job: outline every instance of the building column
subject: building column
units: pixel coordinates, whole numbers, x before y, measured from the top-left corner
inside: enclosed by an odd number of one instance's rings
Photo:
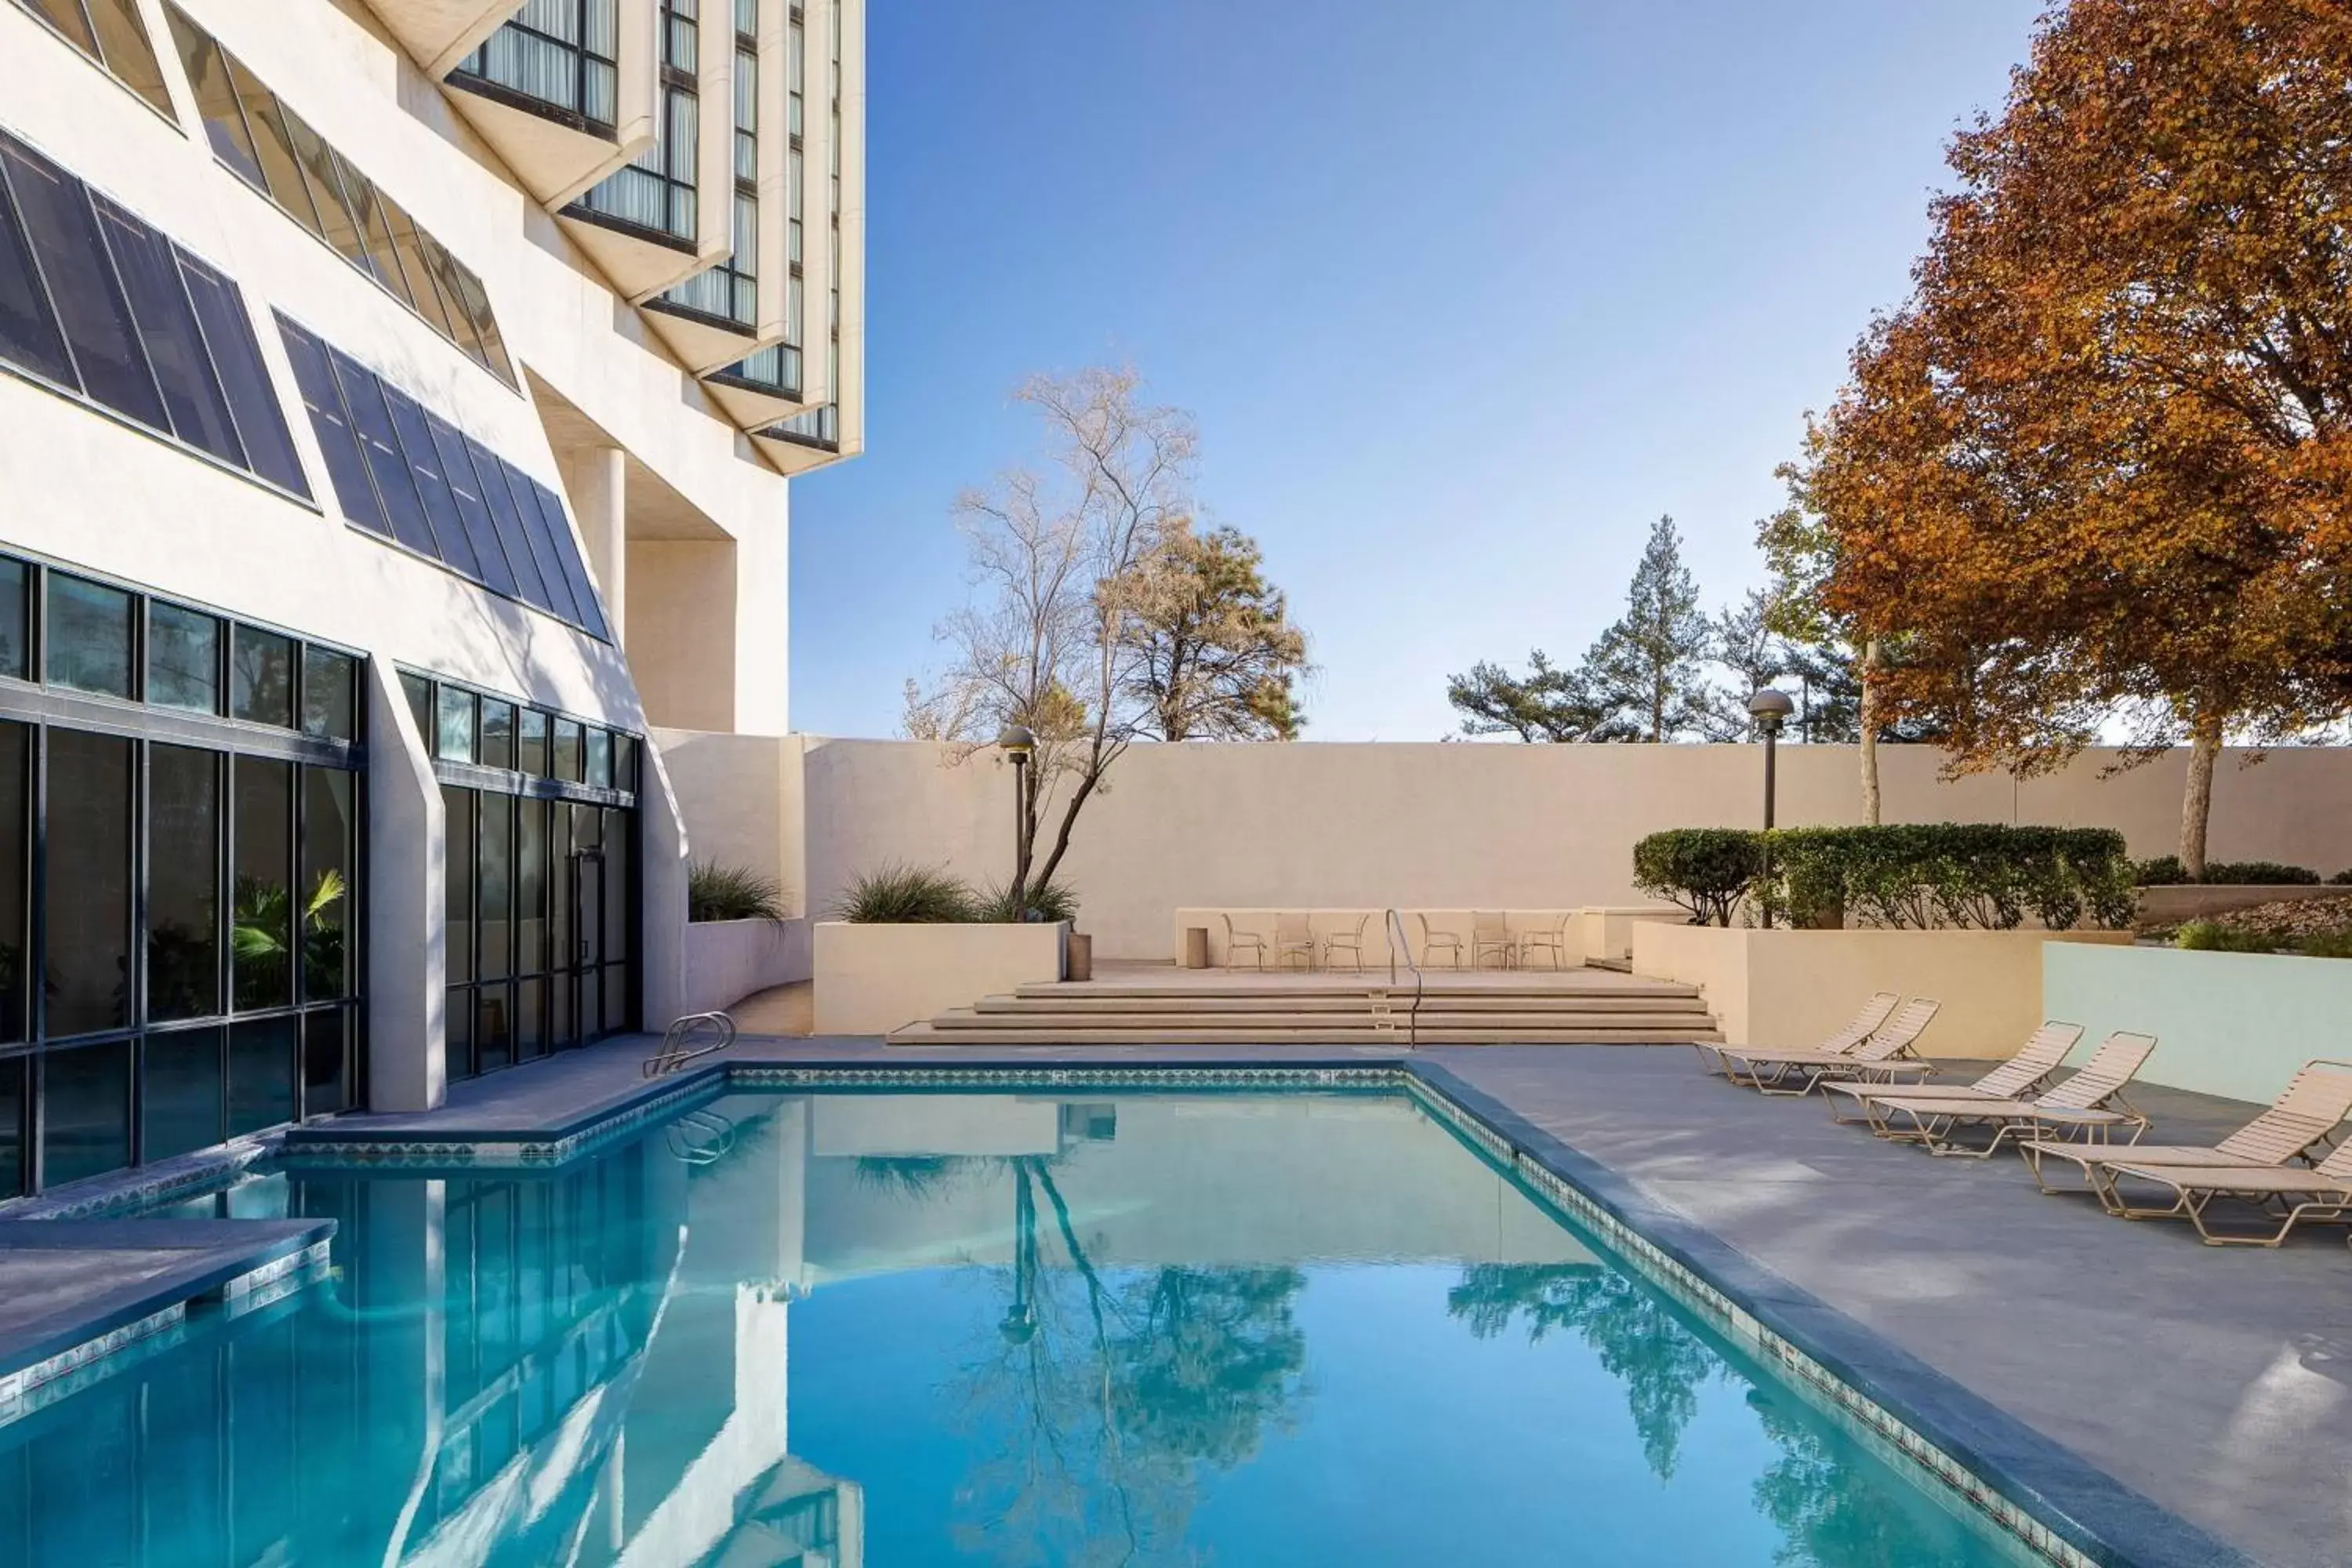
[[[368,659],[366,803],[367,872],[366,885],[368,1109],[376,1111],[419,1111],[440,1107],[446,1092],[445,1028],[446,983],[445,818],[441,795],[423,741],[391,660],[379,654]]]
[[[625,647],[627,567],[625,509],[625,453],[618,447],[597,447],[580,452],[572,465],[572,502],[580,522],[591,571],[602,594],[614,644]]]

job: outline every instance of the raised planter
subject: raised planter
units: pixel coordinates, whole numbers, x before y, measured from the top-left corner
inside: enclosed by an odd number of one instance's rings
[[[827,921],[814,926],[814,1027],[817,1035],[878,1035],[1024,984],[1058,981],[1063,976],[1064,945],[1070,923],[979,924],[860,924]]]
[[[2300,901],[2324,898],[2352,896],[2352,886],[2297,883],[2294,884],[2176,884],[2144,886],[2137,890],[2137,917],[2144,925],[2170,925],[2270,902]]]
[[[2052,948],[2043,954],[2043,995],[2052,1015],[2082,1024],[2095,1038],[2119,1027],[2154,1034],[2159,1042],[2142,1076],[2158,1084],[2263,1103],[2270,1101],[2305,1061],[2320,1056],[2352,1060],[2352,960],[2190,951],[2161,947]]]
[[[2008,1056],[2048,1016],[2068,1016],[2043,1005],[2042,952],[2051,947],[2129,948],[2131,933],[2119,931],[1832,930],[1828,931],[1698,927],[1644,921],[1633,927],[1633,971],[1639,975],[1699,984],[1730,1043],[1774,1046],[1813,1045],[1843,1025],[1869,994],[1881,990],[1936,998],[1944,1005],[1921,1046],[1928,1055],[1988,1058]]]
[[[681,1014],[724,1009],[760,991],[812,978],[811,922],[803,918],[778,921],[762,920],[691,922],[686,928],[684,950],[685,977]]]

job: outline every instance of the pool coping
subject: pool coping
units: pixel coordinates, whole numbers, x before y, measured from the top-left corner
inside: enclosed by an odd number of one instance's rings
[[[2166,1509],[1643,1191],[1637,1183],[1536,1125],[1504,1101],[1429,1058],[1194,1057],[1156,1064],[977,1060],[958,1064],[813,1053],[802,1058],[713,1063],[607,1094],[546,1127],[503,1125],[378,1128],[320,1122],[286,1131],[276,1153],[291,1169],[416,1173],[420,1169],[545,1170],[566,1164],[689,1105],[739,1089],[1115,1089],[1122,1091],[1399,1089],[1579,1223],[1595,1230],[1649,1278],[1787,1379],[1802,1384],[1929,1472],[1985,1519],[2062,1568],[2260,1568],[2253,1559]],[[251,1160],[220,1160],[226,1174]]]

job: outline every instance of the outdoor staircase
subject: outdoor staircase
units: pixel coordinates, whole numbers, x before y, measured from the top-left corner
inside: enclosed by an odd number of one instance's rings
[[[1094,982],[1028,985],[894,1031],[889,1043],[932,1046],[1309,1044],[1316,1045],[1648,1044],[1720,1040],[1721,1035],[1696,986],[1572,971],[1528,977],[1428,975],[1418,1005],[1411,978],[1391,988],[1383,974],[1297,974],[1269,984],[1265,977]]]

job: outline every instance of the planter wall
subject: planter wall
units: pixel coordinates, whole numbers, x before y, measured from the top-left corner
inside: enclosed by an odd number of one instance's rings
[[[810,921],[797,919],[780,921],[760,920],[688,923],[685,934],[685,983],[681,1014],[725,1009],[756,992],[812,978]]]
[[[2271,1100],[2304,1062],[2317,1056],[2352,1059],[2352,961],[2279,955],[2194,952],[2158,947],[2052,948],[2043,954],[2043,994],[2052,1015],[2082,1024],[2094,1038],[2119,1027],[2152,1033],[2159,1043],[2143,1076],[2158,1084],[2263,1103]]]
[[[814,929],[814,1030],[817,1035],[878,1035],[1026,984],[1056,982],[1063,974],[1063,947],[1069,922],[1017,924],[857,924],[826,921]]]
[[[2352,895],[2352,887],[2306,884],[2181,884],[2143,887],[2137,890],[2138,919],[2148,925],[2168,925],[2275,901],[2300,901],[2313,899]]]
[[[2128,948],[2129,932],[2015,931],[1769,931],[1641,922],[1633,931],[1635,973],[1701,985],[1727,1040],[1737,1044],[1811,1046],[1843,1026],[1870,994],[1882,990],[1937,998],[1944,1005],[1920,1046],[1930,1056],[1989,1058],[2009,1056],[2046,1016],[2075,1017],[2045,1007],[2042,995],[2043,952],[2052,947]]]

